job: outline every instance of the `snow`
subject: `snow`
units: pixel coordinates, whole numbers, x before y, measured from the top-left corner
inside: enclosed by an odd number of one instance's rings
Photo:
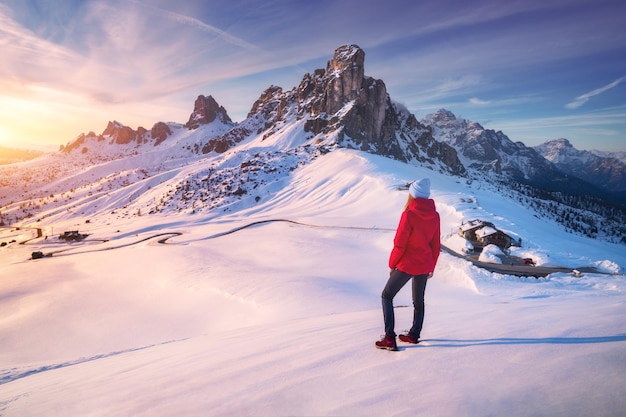
[[[477,236],[483,238],[497,233],[497,230],[491,227],[487,226],[477,230],[475,232]]]
[[[67,244],[50,238],[0,247],[0,415],[5,416],[351,416],[620,416],[626,408],[626,324],[623,318],[626,311],[626,250],[621,246],[566,233],[556,224],[543,220],[478,181],[471,184],[430,170],[351,150],[338,149],[294,170],[291,176],[269,187],[274,192],[255,204],[245,200],[221,210],[121,217],[111,213],[105,201],[80,205],[85,217],[52,214],[33,226],[58,232],[78,229],[91,235],[85,242]],[[400,186],[425,175],[432,179],[432,194],[442,218],[442,234],[458,247],[465,245],[453,237],[464,220],[480,218],[523,238],[523,246],[513,255],[533,258],[539,265],[597,266],[608,274],[554,274],[538,280],[491,273],[443,252],[433,278],[428,282],[424,331],[420,345],[400,345],[400,352],[377,351],[373,344],[383,333],[380,294],[388,276],[387,259],[406,194]],[[412,315],[410,289],[407,285],[395,299],[397,332],[409,328]],[[0,229],[0,241],[31,239],[34,230]],[[157,181],[133,182],[127,193],[158,186]],[[191,172],[191,167],[165,172],[161,181]],[[55,252],[54,256],[30,260],[32,251]],[[110,204],[124,198],[121,191],[110,193]]]
[[[493,244],[491,244],[484,247],[481,252],[478,261],[485,262],[497,264],[501,264],[503,262],[499,256],[504,254],[500,248]]]
[[[475,249],[472,243],[466,239],[462,238],[459,234],[453,233],[451,235],[447,236],[442,240],[446,247],[459,254],[466,254],[473,253],[474,249]]]

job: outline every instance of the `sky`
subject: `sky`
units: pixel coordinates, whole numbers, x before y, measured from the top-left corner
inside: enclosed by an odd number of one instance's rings
[[[197,95],[212,95],[236,123],[245,119],[255,100],[272,84],[287,90],[297,86],[305,74],[324,67],[337,47],[353,43],[365,50],[365,75],[384,80],[391,99],[406,106],[419,119],[441,108],[505,134],[531,147],[564,136],[577,148],[626,152],[626,2],[619,0],[527,0],[502,2],[494,0],[339,0],[335,1],[241,0],[221,1],[163,0],[0,0],[0,146],[56,149],[86,132],[102,133],[111,119],[132,127],[151,128],[157,121],[187,122]]]

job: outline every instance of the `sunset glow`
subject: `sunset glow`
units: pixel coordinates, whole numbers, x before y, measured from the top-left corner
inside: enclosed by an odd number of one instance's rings
[[[58,147],[86,131],[101,133],[110,119],[135,128],[163,121],[186,122],[198,94],[212,95],[236,122],[244,119],[256,99],[272,84],[288,89],[298,85],[304,74],[324,67],[336,47],[354,42],[367,52],[366,75],[383,80],[392,99],[405,105],[419,119],[441,108],[505,133],[512,139],[531,146],[564,136],[580,149],[624,150],[626,141],[626,32],[623,27],[626,3],[615,0],[583,0],[551,4],[535,0],[515,3],[481,0],[469,2],[456,0],[416,2],[406,0],[378,1],[323,1],[315,2],[271,0],[256,8],[249,2],[81,0],[62,2],[38,0],[28,2],[0,0],[0,126],[0,143],[16,146]]]

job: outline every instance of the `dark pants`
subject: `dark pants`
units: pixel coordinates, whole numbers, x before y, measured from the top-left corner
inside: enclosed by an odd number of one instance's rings
[[[382,302],[385,330],[385,334],[395,337],[395,318],[393,306],[393,299],[400,290],[412,278],[412,295],[414,310],[413,324],[409,332],[411,336],[419,339],[423,324],[425,306],[424,301],[424,297],[428,274],[418,275],[413,276],[396,269],[391,272],[388,281],[382,293]]]

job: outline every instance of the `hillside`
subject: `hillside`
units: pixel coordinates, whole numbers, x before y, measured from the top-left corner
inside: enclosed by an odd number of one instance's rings
[[[70,215],[59,209],[38,224],[49,230],[79,229],[90,235],[83,243],[65,243],[53,237],[0,247],[3,351],[0,355],[2,415],[94,416],[245,415],[414,415],[416,409],[423,415],[583,415],[614,416],[626,405],[621,377],[624,373],[626,332],[622,321],[626,279],[621,273],[626,262],[622,246],[570,235],[508,199],[498,198],[489,183],[462,183],[456,177],[357,151],[338,149],[290,171],[273,185],[277,192],[260,202],[242,199],[217,212],[174,212],[123,216],[92,205],[82,205],[83,215]],[[562,273],[538,280],[487,273],[444,253],[427,290],[427,314],[422,344],[402,347],[400,352],[381,352],[372,346],[382,332],[380,292],[387,276],[386,261],[406,191],[399,188],[418,176],[432,177],[433,197],[442,216],[442,230],[452,234],[464,219],[484,218],[525,239],[521,255],[533,257],[541,264],[593,265],[615,275],[587,274],[579,279]],[[399,331],[410,321],[410,291],[404,289],[397,298]],[[3,239],[28,240],[34,231],[9,229],[2,231]],[[271,219],[293,220],[299,223],[271,222],[240,229],[248,224]],[[54,253],[51,257],[29,261],[31,251]],[[415,385],[422,386],[423,396],[414,397]],[[589,384],[601,395],[587,396]],[[111,202],[124,199],[121,194],[111,194]],[[187,174],[182,167],[173,176]]]

